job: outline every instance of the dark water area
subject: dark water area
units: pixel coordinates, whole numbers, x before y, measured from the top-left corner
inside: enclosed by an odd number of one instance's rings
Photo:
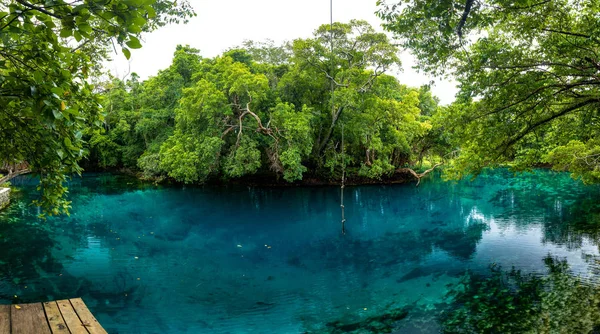
[[[600,187],[583,185],[564,174],[542,170],[517,176],[505,170],[487,171],[473,181],[444,182],[438,177],[425,178],[421,184],[346,187],[346,235],[341,235],[339,187],[262,188],[250,187],[162,187],[147,185],[126,177],[107,174],[87,174],[70,182],[71,216],[52,217],[45,221],[36,217],[39,211],[28,203],[35,197],[35,182],[25,177],[12,182],[22,190],[14,196],[11,206],[0,213],[0,304],[31,302],[81,297],[109,333],[298,333],[379,332],[384,327],[398,333],[437,333],[444,330],[440,315],[453,304],[447,295],[467,272],[486,274],[491,264],[541,276],[548,275],[547,258],[566,259],[571,273],[595,281],[598,271],[600,224]]]

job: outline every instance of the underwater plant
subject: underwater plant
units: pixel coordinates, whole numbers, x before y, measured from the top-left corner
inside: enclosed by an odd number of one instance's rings
[[[496,265],[490,267],[491,275],[466,274],[463,279],[448,295],[451,301],[450,309],[443,311],[441,317],[444,333],[597,333],[600,329],[600,288],[580,276],[570,272],[568,262],[548,256],[543,260],[549,272],[544,276],[529,274],[525,275],[513,268],[509,272]]]

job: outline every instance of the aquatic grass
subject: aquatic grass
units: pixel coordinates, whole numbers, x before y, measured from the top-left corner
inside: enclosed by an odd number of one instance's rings
[[[514,268],[504,271],[500,266],[492,265],[488,275],[468,274],[457,284],[447,296],[451,306],[440,314],[444,333],[592,333],[600,329],[600,287],[590,283],[581,277],[570,272],[567,261],[548,256],[543,260],[548,271],[545,275],[525,274]]]

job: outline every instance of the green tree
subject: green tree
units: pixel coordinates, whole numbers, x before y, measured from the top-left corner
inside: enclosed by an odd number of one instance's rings
[[[166,176],[185,183],[201,183],[213,178],[238,178],[256,174],[275,176],[289,182],[302,180],[306,173],[324,179],[338,179],[339,166],[346,165],[351,177],[381,178],[411,165],[427,154],[435,154],[442,150],[435,137],[428,137],[438,111],[437,101],[427,88],[415,89],[400,84],[396,78],[383,72],[398,64],[397,50],[384,35],[377,33],[365,22],[352,20],[349,24],[334,23],[337,50],[332,53],[328,45],[330,26],[322,26],[312,39],[301,39],[279,46],[272,43],[245,42],[244,46],[231,49],[214,58],[200,58],[195,50],[178,48],[171,67],[142,83],[115,81],[113,91],[107,90],[105,102],[112,115],[105,124],[106,132],[98,132],[98,152],[107,151],[104,158],[98,154],[98,164],[118,161],[111,158],[115,151],[121,152],[119,165],[130,166],[129,160],[137,158],[137,166],[145,175],[160,178]],[[345,162],[341,158],[341,128],[345,129]]]
[[[323,128],[319,129],[320,133],[316,153],[320,155],[330,143],[338,121],[345,110],[355,108],[358,100],[366,93],[370,92],[375,79],[396,65],[400,64],[397,47],[390,42],[385,34],[376,32],[366,21],[353,20],[348,23],[334,23],[332,28],[328,25],[323,25],[315,31],[313,39],[298,39],[293,42],[293,56],[298,70],[312,69],[309,75],[318,77],[330,84],[333,91],[332,104],[324,104],[330,111],[318,110],[328,119]]]
[[[373,85],[371,94],[363,97],[360,104],[356,105],[356,109],[349,109],[347,115],[346,133],[348,142],[346,150],[358,157],[357,162],[360,166],[359,175],[377,179],[395,172],[398,168],[411,164],[413,159],[413,144],[418,137],[424,135],[432,126],[427,122],[421,122],[419,103],[419,92],[415,89],[410,89],[398,83],[396,78],[386,75],[382,75],[376,79]]]
[[[67,191],[63,184],[67,174],[82,172],[78,162],[86,153],[82,135],[86,128],[101,125],[102,117],[99,98],[91,84],[91,76],[97,74],[101,60],[108,58],[108,47],[119,45],[125,55],[129,58],[130,50],[141,47],[139,37],[142,32],[150,31],[169,22],[184,21],[193,13],[188,3],[164,0],[76,1],[53,0],[39,1],[16,0],[0,2],[0,107],[3,111],[0,115],[0,161],[11,163],[25,161],[40,175],[41,199],[37,202],[50,214],[66,213],[69,203],[63,196]]]
[[[455,175],[460,176],[466,173],[476,173],[486,166],[513,161],[516,167],[522,169],[544,162],[550,162],[557,168],[571,169],[585,180],[596,182],[600,166],[597,162],[597,133],[600,59],[598,53],[600,44],[597,37],[600,26],[597,16],[600,4],[596,1],[561,0],[539,1],[509,1],[501,0],[485,1],[443,2],[428,0],[414,0],[401,5],[379,1],[380,15],[386,22],[386,28],[396,33],[403,45],[415,54],[420,68],[434,74],[451,74],[457,78],[460,88],[457,104],[448,110],[446,121],[454,126],[448,130],[457,133],[456,143],[461,146],[461,154],[455,161]],[[574,157],[572,153],[575,149],[579,151]]]
[[[284,174],[285,178],[291,181],[300,178],[305,168],[300,165],[302,157],[307,155],[312,147],[309,133],[311,129],[309,125],[310,112],[307,108],[295,113],[293,105],[277,103],[271,99],[269,80],[264,73],[254,73],[253,63],[242,50],[231,50],[221,57],[203,62],[201,69],[194,78],[198,80],[195,85],[185,90],[177,116],[177,131],[161,148],[161,163],[169,175],[182,181],[191,182],[203,181],[212,174],[222,172],[225,177],[238,177],[255,173],[266,162],[273,171]],[[195,141],[194,136],[203,138]]]
[[[103,129],[91,129],[90,140],[91,153],[89,159],[92,165],[97,165],[103,168],[108,167],[126,168],[130,170],[140,169],[145,177],[153,177],[162,173],[159,164],[159,151],[162,144],[173,132],[175,124],[175,112],[185,87],[192,85],[192,74],[196,72],[200,63],[199,51],[188,46],[177,46],[171,66],[145,81],[140,83],[135,73],[125,82],[116,79],[106,84],[103,101],[105,117],[103,124]]]
[[[276,45],[273,40],[268,40],[261,42],[247,40],[242,43],[242,47],[238,47],[238,49],[245,49],[255,62],[278,66],[281,65],[288,64],[291,57],[290,45],[287,42],[283,45]]]

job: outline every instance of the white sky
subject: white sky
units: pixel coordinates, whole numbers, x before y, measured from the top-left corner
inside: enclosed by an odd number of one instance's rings
[[[263,41],[270,38],[277,43],[298,38],[306,38],[312,36],[312,32],[321,25],[329,22],[329,0],[305,0],[301,1],[279,0],[189,0],[197,14],[187,25],[169,25],[143,37],[143,49],[133,50],[129,63],[122,55],[114,55],[114,61],[108,65],[115,75],[122,77],[131,70],[145,79],[170,65],[175,48],[179,44],[191,46],[200,49],[202,57],[214,57],[231,47],[239,45],[245,40]],[[352,19],[362,19],[367,21],[382,32],[381,21],[374,13],[377,8],[374,0],[333,0],[333,21],[346,22]],[[389,73],[396,75],[403,84],[416,87],[430,82],[433,78],[421,74],[412,69],[413,63],[412,57],[408,53],[404,53],[401,58],[403,63],[403,71],[399,73]],[[441,100],[442,104],[451,103],[457,90],[454,82],[436,79],[432,90]]]

